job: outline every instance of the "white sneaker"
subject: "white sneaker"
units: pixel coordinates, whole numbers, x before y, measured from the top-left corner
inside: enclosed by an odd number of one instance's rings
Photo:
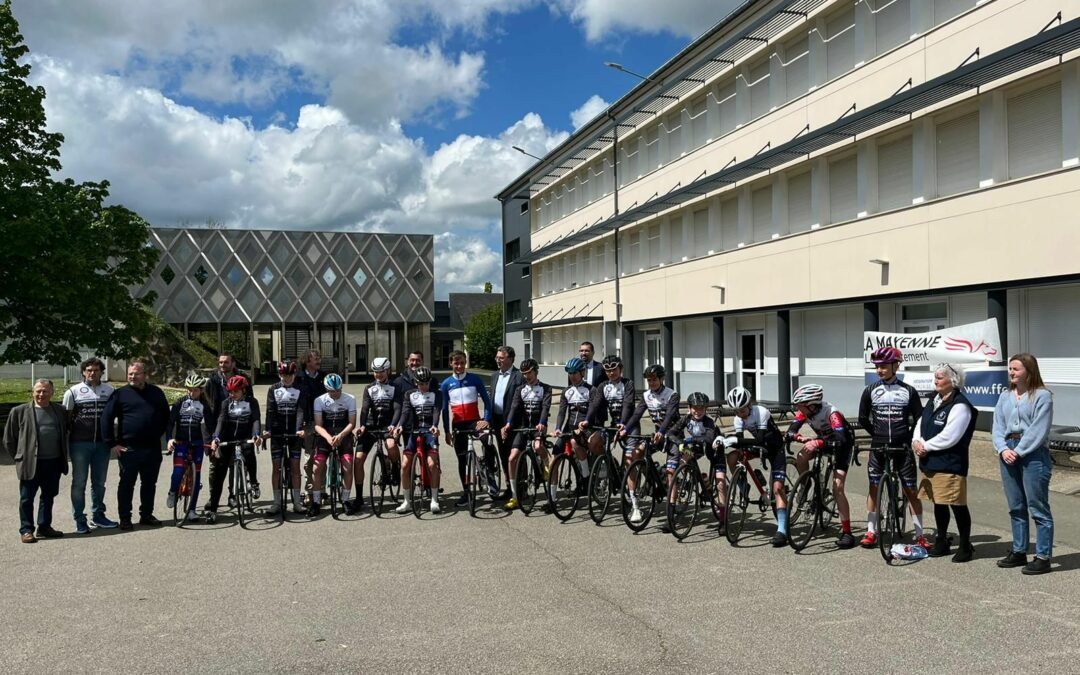
[[[631,513],[630,522],[636,524],[642,522],[643,516],[639,508],[634,508]]]
[[[167,508],[174,508],[177,499],[177,495],[173,492],[169,492],[167,499]]]
[[[195,522],[198,518],[198,513],[194,510],[190,510],[185,518],[186,522]]]
[[[395,510],[396,513],[401,514],[405,514],[411,512],[412,508],[409,500],[405,499]]]
[[[278,503],[274,501],[267,510],[268,515],[277,515],[280,511],[280,507]]]
[[[437,514],[441,513],[441,507],[439,503],[438,499],[432,499],[430,503],[430,509],[433,514]]]

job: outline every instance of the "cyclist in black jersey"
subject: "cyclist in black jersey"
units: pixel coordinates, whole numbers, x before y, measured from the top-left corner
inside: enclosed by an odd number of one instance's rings
[[[625,429],[634,411],[635,386],[631,380],[623,376],[623,363],[618,355],[607,355],[601,363],[607,379],[596,384],[593,389],[600,389],[601,395],[593,399],[593,407],[588,416],[600,427],[608,420],[609,426],[618,428],[620,432]],[[590,435],[588,441],[591,454],[596,455],[605,451],[603,433],[596,431]]]
[[[274,500],[268,512],[272,514],[278,513],[282,489],[291,489],[294,513],[303,513],[300,484],[301,443],[304,436],[305,411],[308,407],[305,392],[297,381],[297,364],[283,359],[278,366],[280,381],[269,388],[267,395],[263,439],[270,443],[272,463],[272,480]],[[290,461],[291,486],[281,486],[283,461]],[[295,434],[295,439],[284,438],[284,434]]]
[[[235,375],[226,382],[228,398],[223,402],[218,414],[216,430],[213,435],[213,460],[216,470],[211,476],[211,490],[210,501],[205,513],[206,520],[211,523],[215,522],[222,489],[232,457],[228,453],[219,451],[220,442],[244,441],[251,440],[256,447],[261,443],[260,412],[258,402],[248,395],[248,380],[241,375]],[[253,497],[258,500],[258,484],[255,478],[254,468],[248,464],[248,456],[254,457],[254,451],[244,453],[244,462],[251,479]]]
[[[185,516],[186,521],[193,521],[198,517],[195,507],[201,488],[201,471],[206,445],[210,438],[211,433],[207,425],[207,418],[211,411],[203,390],[207,383],[207,378],[192,372],[184,382],[189,394],[177,402],[171,407],[169,424],[166,430],[167,454],[174,454],[173,469],[167,501],[167,506],[173,509],[186,467],[186,462],[190,457],[194,468],[193,484],[190,502],[191,508]]]
[[[623,430],[618,434],[622,436],[633,434],[639,430],[641,420],[647,411],[654,427],[652,441],[654,451],[666,450],[666,435],[677,420],[680,397],[676,391],[665,385],[666,369],[661,365],[655,364],[647,367],[644,372],[647,387],[638,406]],[[636,523],[643,519],[637,504],[636,489],[636,481],[631,476],[628,481],[632,509],[630,521]],[[628,468],[632,462],[641,457],[645,449],[645,443],[635,445],[628,445],[624,451],[624,467]]]
[[[532,442],[534,450],[542,461],[546,472],[551,461],[544,444],[540,439],[546,432],[552,399],[552,387],[538,380],[538,362],[533,359],[524,359],[519,368],[526,383],[513,392],[512,401],[506,423],[500,432],[503,438],[507,440],[512,429],[533,428],[536,432],[536,439],[523,432],[518,432],[512,441],[510,457],[508,462],[512,494],[512,498],[506,503],[505,508],[511,510],[517,507],[519,502],[518,487],[515,477],[519,459],[525,451],[526,443]]]
[[[572,357],[566,362],[564,369],[568,374],[569,384],[563,392],[558,415],[556,428],[551,432],[552,437],[564,433],[571,433],[574,452],[581,472],[582,480],[578,488],[583,491],[587,488],[587,480],[590,475],[590,467],[588,437],[588,429],[593,423],[589,416],[589,411],[594,409],[593,403],[601,394],[599,388],[591,388],[584,382],[585,362],[577,357]]]
[[[400,477],[403,502],[395,510],[402,515],[412,510],[412,498],[423,499],[423,495],[413,495],[412,465],[417,453],[417,441],[414,432],[423,434],[427,466],[432,486],[430,507],[433,514],[442,512],[438,497],[441,475],[439,458],[438,425],[442,409],[442,395],[440,389],[432,387],[432,372],[427,368],[419,364],[410,372],[415,386],[403,394],[400,416],[392,432],[398,440],[404,433],[407,439],[404,451]]]
[[[385,440],[386,451],[391,463],[391,477],[400,473],[400,464],[397,440],[392,435],[400,416],[402,397],[398,386],[389,380],[390,366],[389,358],[377,357],[370,364],[376,380],[365,388],[362,399],[355,434],[359,447],[353,466],[357,496],[355,501],[347,505],[346,512],[351,513],[363,509],[363,484],[366,458],[378,440],[372,432],[382,432],[390,434]]]
[[[886,345],[875,350],[870,356],[879,379],[864,389],[860,402],[859,425],[870,434],[872,447],[906,448],[906,453],[893,457],[893,469],[898,472],[903,490],[908,499],[917,544],[929,549],[922,527],[922,506],[916,491],[917,474],[915,457],[911,445],[915,427],[921,421],[923,407],[918,392],[910,385],[900,380],[896,375],[903,358],[901,349]],[[869,489],[867,499],[867,532],[859,544],[865,548],[877,547],[877,507],[878,485],[882,476],[881,460],[878,454],[871,452],[868,464]]]

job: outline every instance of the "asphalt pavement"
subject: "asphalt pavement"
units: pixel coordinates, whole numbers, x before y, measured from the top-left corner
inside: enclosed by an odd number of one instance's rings
[[[475,518],[451,505],[459,490],[453,451],[442,448],[447,482],[443,514],[418,520],[411,515],[302,518],[284,523],[261,517],[244,530],[228,512],[215,524],[175,528],[165,507],[169,461],[163,463],[155,513],[167,522],[163,527],[73,535],[66,477],[57,500],[55,525],[68,536],[27,546],[18,541],[18,483],[11,468],[0,475],[0,563],[8,577],[0,589],[0,661],[5,672],[267,672],[570,673],[681,672],[1067,672],[1076,669],[1080,625],[1075,606],[1080,597],[1080,499],[1055,493],[1051,501],[1058,527],[1053,573],[1031,578],[993,564],[1009,549],[1008,517],[999,483],[974,477],[970,486],[977,558],[969,564],[953,564],[948,557],[887,566],[875,550],[837,550],[832,532],[799,554],[769,546],[773,519],[755,515],[738,546],[731,546],[706,516],[682,544],[654,524],[635,536],[615,513],[598,527],[582,512],[565,524],[551,516],[485,509]],[[849,483],[858,531],[864,520],[865,469],[856,468]],[[263,454],[259,466],[265,507],[269,500],[269,457]],[[116,463],[110,466],[107,505],[115,518]]]

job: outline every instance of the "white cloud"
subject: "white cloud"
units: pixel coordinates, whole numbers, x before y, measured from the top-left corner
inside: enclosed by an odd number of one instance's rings
[[[575,130],[579,129],[605,110],[610,104],[598,95],[594,94],[581,106],[570,113],[571,122]]]
[[[541,155],[565,139],[566,133],[549,130],[538,116],[530,113],[495,137],[462,135],[429,153],[421,140],[410,139],[393,120],[377,128],[355,125],[343,111],[328,105],[304,105],[294,128],[271,126],[260,130],[237,118],[216,119],[189,106],[179,105],[155,89],[135,85],[116,75],[87,75],[68,63],[45,57],[33,57],[32,83],[44,85],[48,93],[45,103],[49,129],[65,133],[62,159],[64,176],[80,180],[110,179],[113,200],[137,211],[157,226],[218,221],[230,227],[404,231],[437,234],[437,293],[474,289],[487,280],[501,286],[500,207],[493,195],[528,168],[532,160],[510,149],[515,144]]]
[[[553,0],[556,6],[569,14],[572,19],[582,25],[588,40],[596,42],[618,31],[630,31],[650,33],[668,32],[692,38],[698,36],[746,0],[680,0],[676,2],[657,2],[653,0]]]

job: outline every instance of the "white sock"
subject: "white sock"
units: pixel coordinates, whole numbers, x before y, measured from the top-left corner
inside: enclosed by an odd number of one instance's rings
[[[876,533],[876,529],[878,518],[877,512],[869,512],[867,516],[867,529],[868,533]]]
[[[345,502],[350,501],[351,493],[351,489],[345,489],[343,488],[341,493],[342,497],[342,501]]]
[[[581,471],[582,478],[588,478],[590,475],[590,468],[588,460],[577,460]]]
[[[923,536],[923,528],[920,515],[913,515],[912,520],[915,532],[916,537]]]
[[[516,500],[518,499],[518,484],[516,480],[512,480],[510,483],[513,498]]]
[[[630,497],[631,499],[631,504],[633,509],[638,509],[638,502],[635,493],[631,493]]]
[[[318,490],[313,490],[312,494],[312,498],[315,503],[321,503],[321,496],[322,492]]]
[[[402,493],[407,504],[410,500],[411,502],[413,491],[411,483],[407,488],[402,488]]]

